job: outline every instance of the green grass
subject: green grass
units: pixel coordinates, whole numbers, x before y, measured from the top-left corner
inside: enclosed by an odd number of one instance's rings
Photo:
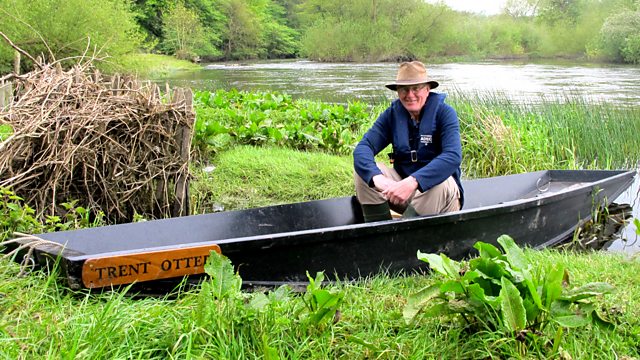
[[[301,294],[285,292],[261,311],[248,316],[243,307],[229,301],[212,299],[197,289],[168,298],[134,298],[121,292],[89,293],[68,291],[56,277],[37,272],[26,277],[16,277],[19,267],[4,258],[0,265],[0,358],[95,358],[99,359],[126,358],[162,359],[173,358],[263,359],[270,348],[281,358],[328,359],[340,358],[357,359],[375,358],[386,359],[479,358],[519,358],[514,345],[516,341],[501,334],[485,332],[468,333],[461,326],[419,316],[415,324],[405,325],[401,313],[407,296],[433,281],[429,276],[392,276],[384,274],[352,283],[331,284],[331,289],[345,293],[338,322],[305,327],[299,316],[302,305]],[[605,281],[617,287],[615,293],[597,301],[602,307],[612,310],[609,315],[618,323],[614,329],[587,327],[565,333],[560,347],[574,359],[627,357],[632,358],[640,356],[640,282],[636,274],[640,271],[640,261],[622,256],[605,253],[577,254],[547,250],[525,252],[529,260],[545,263],[562,263],[568,266],[573,286],[592,281]],[[558,357],[542,349],[529,351],[528,358]]]
[[[143,78],[160,78],[177,71],[190,70],[196,70],[201,68],[201,66],[184,60],[180,60],[172,56],[157,54],[146,54],[141,53],[124,56],[106,63],[103,67],[110,72],[116,71],[122,73],[135,74]]]
[[[239,146],[217,155],[211,162],[216,169],[208,173],[199,167],[194,170],[194,178],[192,182],[192,208],[194,213],[211,212],[214,206],[222,206],[227,210],[240,209],[285,203],[298,202],[344,196],[354,195],[352,158],[348,156],[334,156],[317,152],[304,152],[295,150],[265,147]]]

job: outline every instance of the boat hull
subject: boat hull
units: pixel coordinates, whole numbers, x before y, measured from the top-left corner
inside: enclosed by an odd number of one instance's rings
[[[257,284],[307,281],[307,275],[323,270],[329,279],[354,279],[382,272],[391,273],[425,271],[428,267],[415,256],[418,250],[427,253],[444,253],[457,260],[473,255],[473,245],[477,240],[495,244],[499,236],[506,234],[515,239],[518,244],[536,248],[554,245],[570,236],[579,223],[589,218],[597,206],[605,206],[631,185],[636,173],[632,171],[541,171],[464,182],[466,198],[465,208],[460,211],[434,216],[364,223],[359,204],[354,197],[339,198],[235,211],[37,235],[51,243],[36,247],[35,262],[44,264],[60,256],[70,286],[93,288],[153,280],[168,279],[175,282],[184,276],[202,274],[208,252],[216,250],[231,260],[244,282]]]

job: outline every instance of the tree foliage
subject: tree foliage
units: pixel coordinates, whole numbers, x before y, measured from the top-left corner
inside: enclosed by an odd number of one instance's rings
[[[49,61],[81,56],[86,53],[89,57],[95,53],[101,57],[108,56],[114,57],[135,51],[140,45],[142,39],[136,22],[127,2],[123,0],[3,0],[0,9],[0,29],[19,47],[34,56],[42,56]],[[10,70],[14,51],[6,42],[0,42],[0,73]],[[23,69],[31,68],[29,63],[25,60]]]
[[[606,56],[615,61],[622,61],[634,63],[640,63],[640,11],[634,12],[623,12],[612,16],[608,18],[602,27],[600,32],[602,44],[602,50]]]
[[[305,57],[325,61],[397,61],[409,59],[451,58],[478,59],[487,58],[580,57],[635,63],[640,59],[640,37],[637,22],[640,0],[507,0],[501,14],[489,16],[455,11],[443,4],[416,0],[397,1],[393,0],[181,0],[0,0],[0,29],[29,53],[57,58],[80,55],[87,50],[100,49],[103,55],[118,56],[141,48],[188,59],[219,60]],[[0,71],[9,71],[14,49],[3,43],[0,47]]]
[[[163,47],[180,59],[194,59],[202,55],[207,55],[216,53],[216,49],[212,46],[211,39],[207,37],[207,33],[196,12],[193,10],[186,8],[183,2],[179,1],[163,17],[165,33]]]

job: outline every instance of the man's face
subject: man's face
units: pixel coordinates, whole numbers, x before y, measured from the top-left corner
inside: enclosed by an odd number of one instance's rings
[[[403,105],[411,114],[418,115],[421,109],[426,102],[430,90],[428,84],[417,84],[419,85],[402,86],[398,86],[397,89],[398,95],[400,100]]]

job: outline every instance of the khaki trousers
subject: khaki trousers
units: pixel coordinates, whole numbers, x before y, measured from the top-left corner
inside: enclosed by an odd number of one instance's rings
[[[431,215],[460,210],[460,194],[459,189],[454,179],[450,176],[449,178],[425,192],[415,191],[408,203],[400,206],[390,204],[391,209],[399,213],[403,213],[409,204],[413,207],[419,215]],[[383,203],[387,201],[381,193],[381,192],[365,183],[359,175],[354,172],[354,179],[357,198],[362,205],[374,205]],[[377,163],[378,168],[382,171],[383,175],[398,181],[402,180],[399,174],[392,168],[387,167],[385,164]]]

